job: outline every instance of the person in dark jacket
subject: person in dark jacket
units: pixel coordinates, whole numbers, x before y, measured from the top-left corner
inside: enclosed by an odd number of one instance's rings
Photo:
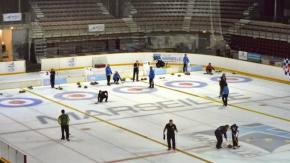
[[[231,127],[232,136],[233,148],[234,149],[236,149],[240,147],[238,143],[238,136],[239,132],[238,127],[236,124],[233,124]]]
[[[223,105],[226,106],[228,105],[228,101],[229,89],[227,84],[223,87],[222,96]]]
[[[56,73],[54,69],[52,68],[50,71],[50,82],[51,88],[54,88],[55,84],[55,75]]]
[[[220,88],[219,97],[223,96],[222,95],[222,92],[225,85],[227,85],[227,83],[225,73],[223,73],[220,79],[219,84]]]
[[[218,127],[215,131],[215,135],[217,140],[216,148],[219,149],[223,147],[221,146],[223,142],[223,135],[227,142],[227,130],[229,129],[229,125],[224,125],[226,126],[222,126]]]
[[[188,72],[188,69],[189,59],[187,55],[188,54],[184,54],[183,61],[183,71],[184,73]]]
[[[151,65],[149,73],[149,88],[154,88],[154,83],[155,73],[153,68]]]
[[[107,85],[110,86],[110,82],[112,73],[112,71],[109,64],[108,64],[105,69],[105,71],[107,79]]]
[[[178,132],[177,128],[175,124],[173,124],[173,120],[169,120],[169,123],[167,123],[163,131],[164,138],[165,140],[165,131],[167,131],[167,136],[168,150],[171,150],[171,145],[173,148],[174,151],[176,149],[175,136],[175,132]],[[172,145],[171,143],[172,140]]]
[[[133,83],[136,79],[137,83],[139,80],[139,65],[140,65],[138,60],[134,63],[133,68]]]
[[[98,98],[98,102],[102,103],[105,98],[105,102],[107,102],[108,98],[108,92],[107,91],[103,91],[99,90]]]
[[[69,123],[70,119],[68,115],[64,113],[66,112],[63,110],[61,110],[61,114],[62,113],[58,118],[58,122],[61,127],[61,133],[62,135],[61,140],[64,140],[66,138],[67,141],[70,141],[69,136],[70,135],[69,132]],[[64,132],[66,133],[64,136]]]
[[[116,71],[113,76],[114,84],[119,84],[119,82],[121,79],[120,75],[119,75],[118,71]]]

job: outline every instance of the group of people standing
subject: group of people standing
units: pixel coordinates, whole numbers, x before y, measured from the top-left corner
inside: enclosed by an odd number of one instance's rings
[[[133,64],[133,79],[132,77],[133,82],[137,81],[138,83],[139,79],[139,70],[140,64],[138,60]],[[148,77],[149,77],[149,88],[154,88],[154,82],[155,74],[154,70],[152,66],[150,66]],[[109,64],[108,64],[105,69],[105,72],[107,81],[107,85],[110,86],[111,84],[110,82],[111,78],[112,73],[113,75],[111,68]],[[120,75],[117,70],[113,76],[114,84],[119,84],[119,82],[121,79]]]

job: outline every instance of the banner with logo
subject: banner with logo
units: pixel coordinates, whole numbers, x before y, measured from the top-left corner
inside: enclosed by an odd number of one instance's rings
[[[261,55],[257,53],[248,53],[247,56],[247,60],[252,62],[261,63]]]
[[[26,71],[25,66],[25,61],[13,61],[11,62],[0,62],[0,74],[4,74],[17,73],[21,73]]]
[[[167,54],[157,53],[153,53],[153,58],[154,60],[158,60],[160,59],[165,62],[176,63],[182,63],[183,61],[183,55],[179,54]]]
[[[247,60],[248,56],[248,53],[243,51],[239,51],[238,54],[239,59],[242,60]]]
[[[88,26],[88,31],[91,32],[100,32],[105,31],[105,24],[91,24],[89,25]]]
[[[4,22],[8,22],[21,21],[22,19],[22,13],[6,13],[8,14],[3,14],[3,20]]]

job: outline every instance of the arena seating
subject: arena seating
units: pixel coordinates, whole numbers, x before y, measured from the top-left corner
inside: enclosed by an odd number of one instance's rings
[[[98,43],[102,48],[94,44],[101,38],[111,38],[114,40],[123,35],[133,32],[139,33],[162,32],[199,32],[206,31],[229,35],[237,35],[249,37],[253,37],[270,40],[271,39],[285,41],[289,40],[290,30],[289,25],[259,21],[248,20],[250,8],[259,0],[157,0],[132,0],[128,1],[134,11],[129,13],[129,16],[123,19],[112,16],[104,5],[102,0],[35,0],[33,3],[34,9],[37,9],[35,20],[40,27],[46,40],[49,45],[47,47],[52,49],[52,53],[56,54],[54,43],[59,43],[58,47],[64,47],[70,44],[59,45],[64,41],[72,40],[76,44],[81,40],[88,41],[88,45],[101,49],[108,45],[104,40]],[[105,24],[105,32],[88,32],[88,24]],[[76,45],[71,47],[75,47],[74,51],[78,51]]]
[[[100,2],[97,0],[38,0],[34,2],[44,16],[38,16],[37,18],[40,23],[39,24],[42,28],[46,38],[52,37],[69,36],[87,35],[91,35],[88,31],[88,24],[105,24],[105,33],[128,33],[129,31],[127,26],[124,21],[120,19],[116,19],[112,16],[101,9]]]
[[[289,40],[290,32],[290,25],[283,24],[279,23],[275,23],[259,21],[249,21],[249,23],[243,24],[240,25],[239,30],[239,31],[235,33],[246,36],[251,36],[255,37],[271,39],[276,40],[288,41]]]
[[[182,29],[184,18],[186,12],[187,6],[187,0],[163,0],[159,1],[153,0],[131,0],[131,2],[134,7],[137,11],[137,14],[133,15],[134,20],[143,32],[144,31],[181,31]]]
[[[230,45],[231,48],[235,50],[247,51],[248,52],[253,52],[266,55],[274,56],[285,57],[289,56],[290,46],[290,44],[289,43],[285,41],[281,41],[265,39],[249,37],[233,35],[231,38]]]

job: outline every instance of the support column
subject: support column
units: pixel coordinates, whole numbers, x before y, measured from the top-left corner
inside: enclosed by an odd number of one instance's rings
[[[274,19],[276,22],[277,18],[277,0],[275,0],[274,3]]]
[[[0,62],[2,58],[2,35],[3,31],[4,30],[0,29],[0,46],[1,44],[0,53]]]

